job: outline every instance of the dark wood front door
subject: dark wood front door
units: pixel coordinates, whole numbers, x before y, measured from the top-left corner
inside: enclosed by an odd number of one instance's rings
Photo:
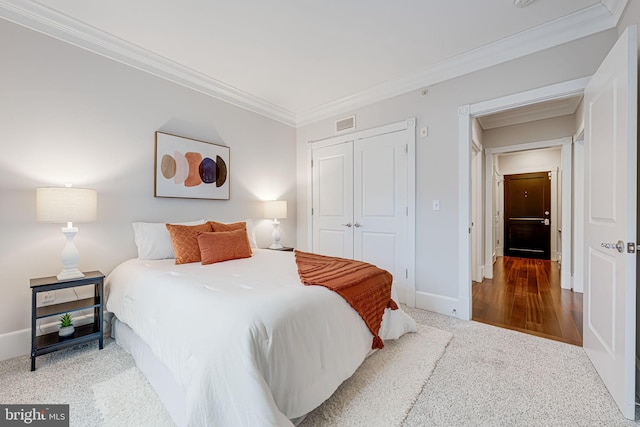
[[[550,196],[551,188],[549,172],[506,175],[504,188],[505,222],[505,255],[528,258],[545,259],[550,259],[550,233],[551,215]]]

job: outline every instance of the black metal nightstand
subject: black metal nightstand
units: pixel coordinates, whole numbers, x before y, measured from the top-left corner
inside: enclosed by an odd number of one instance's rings
[[[105,275],[98,271],[84,272],[85,277],[74,279],[58,280],[55,276],[31,279],[30,284],[32,291],[32,320],[31,343],[31,372],[36,369],[36,357],[70,346],[99,339],[99,349],[103,349],[104,344],[103,333],[104,276]],[[90,308],[94,309],[93,323],[76,327],[74,333],[69,337],[60,337],[57,332],[36,336],[36,320],[56,316]],[[53,291],[62,289],[78,287],[88,285],[94,285],[94,297],[43,306],[37,306],[37,294],[41,292]]]

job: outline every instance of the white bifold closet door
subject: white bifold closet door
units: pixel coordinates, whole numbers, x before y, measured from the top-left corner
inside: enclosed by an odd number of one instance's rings
[[[408,247],[408,179],[407,130],[376,135],[313,149],[312,153],[313,167],[312,201],[313,213],[313,251],[316,253],[365,261],[391,272],[394,277],[394,284],[404,286],[407,277]]]

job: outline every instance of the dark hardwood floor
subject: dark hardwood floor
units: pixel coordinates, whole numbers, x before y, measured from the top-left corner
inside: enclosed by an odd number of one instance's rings
[[[486,279],[481,283],[474,282],[472,291],[473,305],[472,319],[481,322],[575,345],[582,346],[582,294],[560,288],[560,273],[557,262],[513,257],[499,257],[494,265],[494,279]]]

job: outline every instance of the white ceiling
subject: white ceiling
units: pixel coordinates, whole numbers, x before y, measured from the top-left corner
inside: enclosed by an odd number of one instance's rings
[[[395,2],[387,0],[229,0],[225,1],[187,0],[112,0],[108,1],[86,0],[0,0],[0,17],[21,24],[192,88],[292,125],[298,125],[431,84],[558,44],[614,27],[628,0],[539,0],[524,8],[515,8],[512,0],[448,0],[444,1],[406,0]]]

